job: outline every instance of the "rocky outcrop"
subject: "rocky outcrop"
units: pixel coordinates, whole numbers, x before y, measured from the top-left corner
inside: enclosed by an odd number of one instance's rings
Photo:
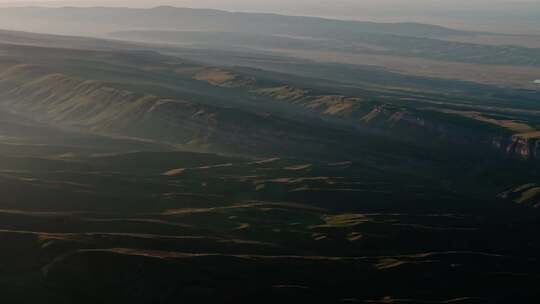
[[[492,144],[494,147],[503,153],[508,156],[515,157],[523,159],[540,159],[540,138],[528,138],[517,135],[513,136],[504,138],[502,137],[497,137],[493,139]]]
[[[104,82],[81,79],[35,66],[25,65],[16,65],[0,70],[0,100],[3,107],[34,119],[70,128],[108,135],[119,135],[167,142],[188,148],[236,153],[271,154],[278,152],[285,154],[309,151],[316,153],[325,146],[314,138],[325,130],[314,131],[309,126],[275,116],[250,112],[235,108],[226,108],[201,104],[192,101],[168,99],[153,95],[137,93],[117,88]]]
[[[405,109],[398,108],[387,105],[378,105],[374,106],[370,112],[360,118],[360,122],[367,124],[382,124],[388,126],[386,127],[404,126],[424,128],[430,126],[430,123],[426,121],[426,119],[415,113],[413,113]]]
[[[104,82],[82,79],[30,65],[14,65],[0,70],[0,97],[4,106],[37,119],[65,126],[98,133],[119,135],[163,141],[197,149],[211,149],[228,152],[251,152],[261,151],[287,153],[297,153],[308,150],[312,151],[334,146],[323,141],[334,142],[335,132],[323,126],[314,131],[313,126],[263,113],[254,113],[238,108],[228,108],[206,105],[190,101],[170,99],[148,94],[143,94],[121,89]],[[197,79],[218,86],[244,90],[248,93],[265,97],[310,111],[360,129],[370,130],[369,136],[385,135],[415,142],[419,141],[466,144],[476,147],[488,146],[493,136],[479,128],[473,128],[453,120],[455,115],[445,113],[434,116],[433,112],[386,104],[360,97],[317,94],[307,89],[258,81],[254,78],[240,76],[221,69],[195,67],[184,73],[194,74]],[[540,142],[534,137],[515,136],[511,138],[497,138],[492,141],[493,146],[506,154],[526,159],[538,158],[540,154]],[[448,115],[451,119],[446,118],[440,115]]]
[[[231,70],[219,68],[201,68],[196,70],[183,71],[184,74],[189,72],[193,79],[206,82],[211,85],[242,91],[255,97],[260,97],[302,108],[327,118],[335,119],[359,128],[365,128],[376,132],[414,141],[441,140],[453,143],[478,145],[488,147],[492,135],[479,128],[472,128],[466,123],[455,122],[455,117],[461,118],[458,114],[433,111],[424,111],[383,103],[373,98],[360,96],[346,96],[335,94],[322,94],[309,89],[282,83],[265,81],[256,77]],[[474,118],[464,117],[461,119],[475,122]],[[437,116],[432,115],[436,112]]]
[[[192,73],[192,78],[218,87],[241,90],[259,97],[265,97],[276,101],[289,103],[289,104],[303,107],[307,109],[325,115],[334,116],[342,118],[352,118],[354,114],[360,111],[365,111],[366,100],[359,97],[353,97],[334,94],[321,94],[309,91],[309,89],[301,88],[281,83],[261,81],[253,76],[241,74],[230,70],[226,70],[219,68],[200,68],[200,69],[188,71]]]

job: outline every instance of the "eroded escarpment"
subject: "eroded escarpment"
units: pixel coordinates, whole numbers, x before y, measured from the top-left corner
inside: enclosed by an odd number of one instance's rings
[[[537,130],[525,122],[509,118],[500,117],[494,118],[489,114],[472,110],[457,110],[453,107],[444,107],[423,106],[411,107],[389,103],[385,100],[366,96],[348,96],[317,91],[289,84],[270,81],[240,72],[216,67],[199,67],[193,69],[178,71],[184,75],[188,75],[195,80],[205,82],[211,85],[227,89],[246,92],[254,96],[266,98],[275,102],[288,104],[318,114],[323,117],[341,120],[356,126],[376,130],[381,133],[406,138],[413,141],[424,140],[441,140],[452,143],[495,148],[494,152],[502,151],[505,155],[522,159],[538,159],[538,136]]]
[[[280,153],[291,154],[318,151],[323,154],[328,153],[336,143],[350,136],[366,137],[356,141],[358,146],[374,137],[387,136],[410,142],[436,142],[464,144],[481,149],[492,146],[508,155],[523,159],[537,159],[539,146],[535,130],[524,123],[511,120],[494,119],[477,112],[449,110],[442,108],[411,108],[364,96],[349,96],[325,93],[288,84],[261,80],[254,76],[246,75],[223,69],[195,65],[185,69],[178,69],[175,73],[228,90],[245,93],[288,106],[292,110],[299,109],[315,113],[325,120],[331,119],[331,123],[307,124],[301,120],[289,119],[267,113],[232,107],[215,106],[194,101],[163,97],[118,88],[113,84],[101,81],[83,79],[35,65],[12,64],[2,67],[0,74],[0,95],[4,106],[33,118],[64,126],[105,134],[111,134],[163,141],[194,149],[215,149],[226,152],[240,153]],[[343,123],[347,128],[336,127]]]
[[[143,94],[117,88],[105,82],[81,79],[33,65],[14,65],[4,68],[0,73],[0,94],[3,106],[38,120],[50,122],[59,125],[98,133],[119,135],[163,141],[196,149],[214,149],[229,152],[245,152],[276,151],[285,153],[299,149],[299,142],[309,149],[309,135],[311,131],[308,126],[270,115],[230,108],[208,106],[191,101],[164,98],[149,94]],[[320,145],[313,142],[312,148],[317,149]]]

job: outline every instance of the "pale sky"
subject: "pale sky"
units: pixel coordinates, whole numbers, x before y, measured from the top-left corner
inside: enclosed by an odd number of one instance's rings
[[[50,6],[111,6],[134,7],[153,7],[163,5],[198,8],[212,8],[233,11],[264,12],[296,15],[317,16],[344,19],[389,22],[400,21],[409,21],[436,24],[457,28],[520,33],[537,33],[540,26],[540,0],[43,0],[39,1],[25,0],[0,0],[0,6],[25,6],[29,5]]]

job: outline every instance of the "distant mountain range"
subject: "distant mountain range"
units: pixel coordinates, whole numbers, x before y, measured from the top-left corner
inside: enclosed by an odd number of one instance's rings
[[[540,66],[540,49],[514,45],[481,45],[474,42],[476,36],[483,35],[493,36],[495,34],[462,31],[434,25],[415,23],[379,23],[254,13],[240,13],[206,9],[194,9],[163,6],[149,9],[117,8],[94,7],[90,8],[71,7],[55,8],[22,7],[16,8],[5,8],[0,10],[0,28],[54,34],[103,37],[142,42],[197,46],[207,48],[250,48],[271,51],[278,49],[307,50],[413,57],[435,60],[453,61],[467,63],[530,66]],[[457,37],[467,42],[451,41]]]
[[[399,23],[393,24],[368,22],[335,20],[310,17],[299,17],[270,14],[229,12],[217,10],[180,8],[168,6],[163,6],[150,9],[115,8],[106,7],[79,8],[71,7],[55,8],[31,7],[5,8],[0,11],[0,27],[4,28],[31,31],[48,32],[63,34],[103,34],[113,31],[131,29],[205,30],[239,32],[278,35],[291,35],[317,37],[353,36],[362,33],[403,35],[421,37],[435,37],[466,34],[465,32],[432,25],[413,23]]]
[[[0,7],[38,6],[47,7],[124,7],[147,8],[164,5],[180,7],[223,9],[224,10],[248,12],[266,12],[290,15],[315,16],[347,20],[361,20],[381,22],[417,22],[435,24],[469,30],[494,31],[509,33],[538,34],[540,4],[534,1],[456,1],[452,2],[436,1],[407,1],[397,5],[391,0],[373,1],[359,1],[349,0],[327,1],[298,0],[293,2],[282,0],[271,1],[259,0],[246,1],[242,0],[217,1],[213,0],[164,0],[160,1],[144,0],[80,0],[58,1],[8,1],[0,2]]]

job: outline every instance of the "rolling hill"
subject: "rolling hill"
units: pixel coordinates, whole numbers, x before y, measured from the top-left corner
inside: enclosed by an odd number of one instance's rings
[[[374,67],[347,67],[249,51],[198,49],[88,38],[55,36],[4,31],[0,33],[0,226],[0,240],[7,244],[0,254],[0,289],[4,301],[23,303],[167,303],[213,301],[223,303],[296,301],[387,303],[479,303],[536,303],[540,245],[536,234],[540,225],[537,205],[539,172],[537,91],[458,81],[409,76]]]

